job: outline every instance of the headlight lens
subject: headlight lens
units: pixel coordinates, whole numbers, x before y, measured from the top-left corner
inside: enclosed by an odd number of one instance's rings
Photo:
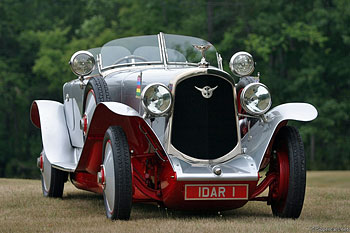
[[[172,97],[171,93],[167,87],[165,85],[161,84],[153,84],[146,86],[142,93],[142,102],[143,106],[148,113],[154,116],[159,116],[163,115],[169,111],[172,104]]]
[[[89,74],[93,71],[95,64],[95,60],[93,56],[90,52],[86,51],[79,51],[73,54],[69,63],[71,67],[73,73],[79,76],[84,76]]]
[[[248,85],[243,89],[243,90],[240,97],[241,105],[246,112],[253,115],[260,115],[265,113],[271,106],[272,100],[271,102],[271,97],[270,93],[268,89],[264,84],[258,83],[252,83]]]
[[[236,53],[231,57],[229,65],[231,70],[233,73],[235,75],[240,77],[249,75],[253,73],[254,69],[254,61],[252,55],[246,52],[240,52]]]

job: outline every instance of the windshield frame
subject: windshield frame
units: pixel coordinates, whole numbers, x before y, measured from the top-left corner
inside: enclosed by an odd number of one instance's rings
[[[163,35],[174,35],[187,37],[191,37],[192,36],[187,36],[175,34],[165,34],[161,32],[157,35],[160,57],[160,61],[138,62],[134,62],[118,64],[115,64],[103,67],[103,60],[100,52],[97,61],[99,69],[102,72],[111,69],[123,67],[132,67],[150,65],[164,65],[164,67],[168,67],[169,65],[182,66],[189,66],[194,67],[198,66],[200,61],[196,63],[192,62],[169,62],[169,58],[168,51],[166,45],[165,36]],[[210,44],[217,54],[219,54],[218,53],[215,47],[209,42],[203,39],[199,38],[196,38],[202,40]],[[143,36],[136,36],[134,37],[127,37],[116,39],[116,40],[123,39],[141,37]],[[217,59],[218,64],[211,64],[208,66],[212,66],[217,68],[219,67],[215,66],[219,64],[218,60],[218,56]],[[100,48],[102,51],[103,46],[115,40],[113,40],[108,42]],[[156,36],[154,35],[148,35],[151,36]],[[197,37],[192,37],[195,38]]]

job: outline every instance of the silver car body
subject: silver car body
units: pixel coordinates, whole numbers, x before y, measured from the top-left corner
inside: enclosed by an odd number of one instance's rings
[[[91,124],[99,124],[94,119],[98,110],[103,108],[108,110],[112,116],[118,117],[122,124],[127,124],[127,120],[144,122],[162,147],[172,166],[177,175],[177,180],[184,181],[236,180],[241,181],[258,180],[258,172],[264,156],[275,130],[281,122],[286,120],[311,121],[317,117],[317,111],[312,105],[304,103],[292,103],[280,105],[267,112],[249,131],[243,138],[241,138],[237,105],[237,99],[234,80],[231,75],[220,69],[223,64],[218,64],[219,68],[212,66],[206,67],[190,64],[169,62],[164,33],[157,34],[161,61],[150,64],[116,66],[112,65],[104,69],[100,62],[98,68],[107,85],[113,102],[103,102],[98,105],[91,120]],[[230,81],[233,87],[233,93],[236,123],[236,127],[238,142],[230,152],[219,158],[211,160],[193,158],[178,150],[171,143],[173,111],[166,116],[158,117],[151,121],[149,118],[145,118],[145,112],[140,99],[135,97],[135,90],[137,86],[137,77],[142,76],[142,89],[153,83],[161,83],[170,88],[174,97],[178,82],[189,77],[208,74]],[[39,100],[34,102],[31,113],[32,121],[41,128],[43,148],[50,163],[55,167],[65,171],[74,172],[79,166],[79,162],[84,153],[84,138],[80,123],[83,112],[84,88],[88,81],[88,77],[83,80],[76,79],[65,84],[63,88],[64,104],[53,101]],[[223,173],[219,177],[213,173],[213,168],[219,165]],[[199,92],[194,87],[193,92]],[[214,96],[220,89],[214,91]],[[141,130],[137,128],[132,130]]]

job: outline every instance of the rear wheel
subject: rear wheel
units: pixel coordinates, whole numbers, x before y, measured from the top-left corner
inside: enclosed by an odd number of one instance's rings
[[[66,182],[68,177],[68,173],[53,167],[47,158],[45,153],[43,150],[40,160],[42,161],[41,172],[42,189],[44,197],[52,197],[61,198],[63,194],[64,187],[64,183]]]
[[[276,173],[277,177],[277,181],[270,185],[270,196],[272,212],[276,216],[284,218],[298,218],[301,213],[304,201],[306,181],[306,173],[304,149],[301,137],[297,129],[293,127],[287,126],[280,129],[274,144],[272,157],[270,161],[270,172]]]
[[[104,175],[104,187],[103,194],[107,218],[114,220],[118,219],[123,220],[128,220],[130,216],[132,204],[132,182],[131,165],[128,142],[125,134],[122,128],[117,126],[110,126],[105,134],[103,145],[103,159],[102,172]]]

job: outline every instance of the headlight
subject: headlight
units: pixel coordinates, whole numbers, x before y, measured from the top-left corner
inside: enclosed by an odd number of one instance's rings
[[[90,52],[86,51],[77,51],[79,52],[74,53],[71,58],[69,63],[71,67],[73,73],[79,76],[83,76],[88,75],[93,71],[95,65],[95,61],[94,57]]]
[[[249,75],[253,73],[254,69],[254,61],[252,55],[246,52],[237,52],[231,57],[229,65],[231,70],[233,74],[240,77]]]
[[[270,107],[272,102],[271,101],[271,96],[266,86],[260,83],[251,83],[244,88],[241,94],[240,99],[241,105],[246,112],[253,115],[260,115],[265,113]]]
[[[165,85],[156,83],[158,84],[151,84],[147,86],[146,86],[141,95],[142,97],[142,102],[144,109],[145,107],[146,112],[154,116],[159,116],[163,115],[169,111],[171,107],[172,103],[172,97],[171,93],[167,87]]]

